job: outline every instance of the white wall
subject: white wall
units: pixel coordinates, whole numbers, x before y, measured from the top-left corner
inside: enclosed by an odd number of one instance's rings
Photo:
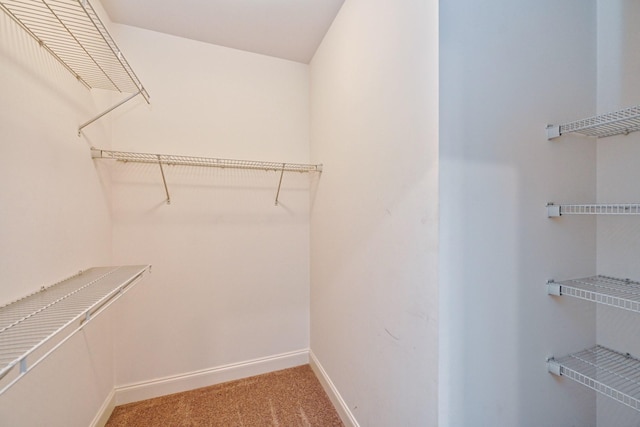
[[[547,123],[561,123],[596,113],[596,6],[594,1],[550,0],[520,2],[455,0],[441,3],[440,14],[440,357],[440,427],[497,426],[595,426],[595,396],[592,392],[546,372],[545,358],[552,355],[560,356],[595,344],[595,308],[578,301],[567,301],[546,296],[545,280],[581,277],[595,273],[596,257],[595,219],[587,218],[546,219],[545,204],[550,201],[569,203],[594,200],[596,183],[596,147],[573,137],[563,137],[561,142],[547,142],[544,129]]]
[[[271,171],[246,171],[165,166],[172,203],[167,205],[158,165],[104,164],[99,165],[112,175],[113,257],[116,263],[149,263],[154,265],[147,286],[131,292],[118,318],[116,385],[128,385],[309,348],[309,175],[285,173],[278,207],[274,205],[279,173]],[[113,33],[151,95],[151,107],[140,100],[114,115],[112,146],[116,149],[144,152],[303,163],[309,161],[308,103],[308,66],[292,62],[183,39],[116,24]]]
[[[98,122],[86,130],[86,137],[80,138],[76,135],[78,125],[101,111],[110,101],[111,96],[100,92],[91,93],[11,20],[4,13],[0,13],[0,231],[0,306],[93,266],[111,264],[111,223],[103,177],[97,172],[89,153],[89,142],[109,145],[108,130],[104,122]],[[107,313],[89,326],[0,397],[0,425],[39,426],[44,425],[85,426],[89,424],[113,387],[112,337]]]
[[[598,1],[598,113],[604,113],[635,105],[640,102],[640,87],[637,76],[640,59],[640,33],[637,26],[640,10],[638,2],[623,0]],[[633,203],[640,200],[640,188],[637,183],[640,178],[637,161],[640,155],[640,135],[633,133],[629,135],[603,139],[591,143],[597,145],[598,167],[597,197],[599,203]],[[636,217],[611,217],[601,216],[597,222],[598,250],[597,270],[601,274],[640,281],[640,264],[637,257],[640,252],[640,223]],[[640,332],[640,316],[622,310],[599,306],[597,324],[598,343],[613,349],[640,357],[640,344],[636,338]],[[640,413],[605,397],[598,396],[598,426],[613,427],[640,425]]]
[[[311,63],[311,160],[326,164],[313,204],[311,227],[311,349],[361,426],[437,426],[437,300],[438,106],[437,43],[438,35],[437,2],[348,0],[343,6]]]

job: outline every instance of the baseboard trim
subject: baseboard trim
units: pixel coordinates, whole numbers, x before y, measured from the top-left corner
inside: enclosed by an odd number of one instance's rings
[[[116,390],[112,389],[100,408],[92,422],[91,421],[90,427],[103,427],[107,422],[116,405],[115,402],[115,391]]]
[[[311,367],[330,399],[344,424],[348,427],[360,427],[355,417],[322,366],[312,351],[309,349],[309,363]]]
[[[115,388],[115,406],[175,393],[186,391],[266,373],[302,365],[309,363],[309,349],[295,351],[246,361],[245,361],[177,375],[136,383],[119,386]]]

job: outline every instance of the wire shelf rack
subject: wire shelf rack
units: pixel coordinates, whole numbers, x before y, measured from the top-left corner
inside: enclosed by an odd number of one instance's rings
[[[547,206],[548,217],[556,217],[564,215],[640,215],[640,203],[614,204],[557,204],[549,203]]]
[[[171,200],[164,171],[163,165],[170,166],[186,166],[257,170],[272,171],[280,172],[280,178],[275,200],[275,205],[277,206],[284,172],[296,172],[303,173],[322,172],[322,164],[285,163],[262,161],[227,159],[174,155],[142,153],[106,150],[91,148],[92,159],[107,159],[128,162],[155,164],[159,166],[166,196],[166,203],[170,204]]]
[[[113,267],[95,267],[60,282],[0,308],[0,395],[62,344],[126,291],[139,282],[150,269],[148,265]]]
[[[548,360],[548,369],[551,373],[569,378],[640,412],[640,360],[627,354],[621,353],[596,344],[596,346],[577,353],[568,355],[559,359],[552,358]]]
[[[628,279],[622,279],[600,275],[590,277],[557,282],[551,280],[547,283],[549,295],[564,295],[626,310],[640,313],[640,282],[633,281]]]
[[[169,166],[175,165],[226,168],[280,171],[293,172],[317,172],[321,171],[321,165],[310,164],[288,163],[242,160],[212,158],[161,154],[140,153],[106,150],[92,149],[92,158],[110,159],[125,162],[150,163],[156,164],[161,163]]]
[[[0,0],[0,8],[17,23],[46,50],[81,82],[88,88],[97,88],[127,93],[141,93],[149,103],[149,95],[110,35],[88,0]]]
[[[547,135],[549,139],[552,139],[568,133],[575,133],[586,136],[601,138],[618,135],[625,135],[640,130],[640,106],[634,106],[625,109],[596,116],[560,125],[549,125],[547,128]]]

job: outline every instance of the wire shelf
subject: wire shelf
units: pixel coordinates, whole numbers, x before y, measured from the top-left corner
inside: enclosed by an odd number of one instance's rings
[[[171,204],[171,199],[163,166],[181,165],[185,166],[208,167],[273,171],[280,172],[280,178],[275,199],[275,205],[278,206],[279,202],[279,196],[284,172],[298,172],[303,173],[322,172],[322,164],[316,164],[284,163],[274,162],[243,160],[211,158],[201,157],[158,154],[128,152],[108,150],[104,150],[93,148],[91,150],[93,159],[109,159],[124,162],[131,162],[157,164],[160,170],[165,192],[167,204]]]
[[[549,217],[556,217],[564,215],[640,215],[640,203],[616,204],[565,204],[557,205],[550,202],[547,207]]]
[[[165,165],[177,165],[207,167],[227,168],[261,170],[283,171],[290,172],[317,172],[321,171],[322,166],[317,164],[284,163],[259,161],[226,159],[158,154],[140,153],[93,149],[92,150],[92,158],[110,159],[125,162],[150,163],[156,164],[161,163]]]
[[[640,313],[640,282],[600,275],[590,277],[563,281],[559,282],[551,281],[548,284],[549,293],[553,295],[564,295],[626,310]]]
[[[617,135],[625,135],[640,130],[640,106],[634,106],[618,111],[604,114],[560,125],[551,125],[547,127],[548,137],[552,139],[568,133],[575,133],[587,136],[602,138]]]
[[[0,0],[0,7],[32,37],[80,81],[88,88],[97,88],[128,93],[141,93],[149,103],[149,96],[142,84],[126,60],[88,0]]]
[[[92,268],[81,273],[0,308],[0,381],[4,379],[10,372],[19,369],[8,381],[0,382],[0,393],[1,394],[81,328],[91,319],[139,281],[151,266],[134,266],[108,267]],[[56,345],[41,356],[40,350],[54,344],[55,340]]]
[[[555,374],[567,377],[640,412],[640,361],[628,354],[620,353],[602,346],[597,346],[557,359],[549,359],[548,364],[549,371]]]

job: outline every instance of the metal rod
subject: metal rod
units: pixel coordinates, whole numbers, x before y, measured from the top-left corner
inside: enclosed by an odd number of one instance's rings
[[[165,176],[161,159],[161,155],[158,155],[158,162],[160,169],[164,186],[166,195],[167,197],[166,203],[169,204],[171,203]]]
[[[275,200],[275,206],[278,206],[278,200],[282,182],[284,171],[286,165],[287,164],[283,163],[278,186],[277,192]]]
[[[82,129],[91,124],[125,103],[142,93],[142,90],[139,91],[131,95],[105,111],[94,118],[86,122],[79,126],[78,131],[78,136],[81,136]]]

